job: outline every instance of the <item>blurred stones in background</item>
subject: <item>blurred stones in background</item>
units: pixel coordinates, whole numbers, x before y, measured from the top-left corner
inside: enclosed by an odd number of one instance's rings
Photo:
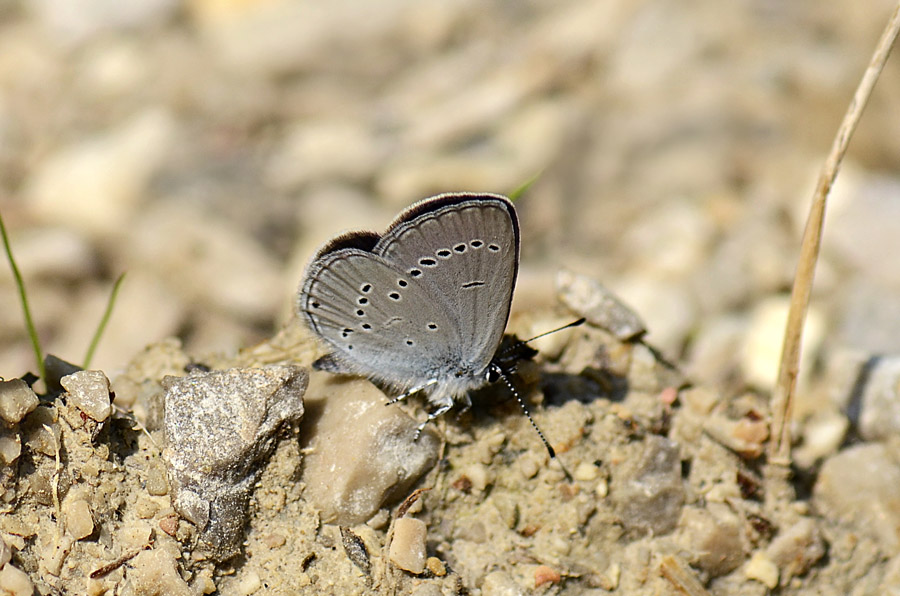
[[[519,202],[524,256],[514,308],[519,311],[555,305],[552,281],[561,267],[599,279],[645,319],[649,340],[701,381],[770,389],[791,276],[813,181],[892,3],[880,0],[866,10],[814,2],[642,2],[592,0],[545,3],[386,1],[369,5],[356,2],[113,0],[0,2],[0,202],[46,350],[80,362],[116,275],[129,273],[93,366],[114,370],[150,342],[178,334],[189,353],[230,352],[266,337],[290,317],[295,286],[315,247],[343,228],[382,229],[399,209],[430,194],[458,189],[507,193],[535,175],[539,178]],[[892,99],[900,94],[900,65],[890,62],[853,142],[836,189],[818,273],[807,358],[831,362],[836,349],[865,354],[900,350],[900,272],[895,231],[886,222],[900,221],[900,135],[900,115]],[[0,269],[0,373],[12,378],[33,366],[11,276],[5,266]],[[800,387],[811,404],[820,403],[825,390],[808,383]]]

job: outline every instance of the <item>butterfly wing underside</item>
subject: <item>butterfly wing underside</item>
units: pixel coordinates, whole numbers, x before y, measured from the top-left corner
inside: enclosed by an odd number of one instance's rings
[[[298,309],[308,326],[332,348],[329,358],[333,368],[374,378],[403,390],[435,381],[480,375],[488,365],[502,337],[508,316],[517,270],[519,241],[517,220],[511,203],[504,197],[493,195],[451,194],[420,201],[401,214],[383,236],[359,231],[336,239],[320,251],[309,266],[299,293]]]
[[[380,380],[398,388],[404,389],[427,382],[439,366],[449,341],[458,341],[452,334],[453,328],[442,305],[431,299],[424,299],[411,289],[406,276],[381,258],[357,248],[345,248],[319,256],[310,268],[300,295],[300,311],[309,325],[333,350],[330,357],[341,370]],[[408,305],[413,302],[417,304],[414,316]]]
[[[441,301],[455,325],[460,343],[455,347],[454,356],[459,364],[457,369],[467,374],[481,374],[489,364],[502,338],[508,318],[517,273],[519,250],[519,230],[514,208],[507,198],[497,195],[448,194],[432,198],[413,206],[400,216],[376,245],[373,250],[423,284]]]

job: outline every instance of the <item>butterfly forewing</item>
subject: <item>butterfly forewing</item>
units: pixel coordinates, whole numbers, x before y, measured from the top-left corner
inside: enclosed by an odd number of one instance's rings
[[[454,194],[439,196],[413,206],[399,218],[372,250],[400,269],[442,303],[453,329],[447,329],[447,339],[459,337],[460,358],[451,374],[480,375],[488,365],[502,337],[508,317],[517,271],[519,243],[518,223],[511,203],[504,196]]]

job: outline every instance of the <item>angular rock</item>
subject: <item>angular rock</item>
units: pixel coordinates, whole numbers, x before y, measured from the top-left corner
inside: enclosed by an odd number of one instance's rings
[[[697,553],[696,565],[714,577],[722,576],[736,569],[743,561],[745,555],[741,535],[741,524],[739,519],[727,506],[717,503],[708,503],[708,509],[686,508],[681,521],[680,533],[683,540],[682,543],[687,552]]]
[[[389,557],[392,563],[402,569],[417,575],[424,572],[426,557],[426,544],[427,528],[425,522],[414,518],[406,517],[398,519],[395,523],[392,540],[389,551]]]
[[[152,549],[141,552],[129,562],[129,572],[121,593],[126,596],[160,596],[164,594],[168,596],[194,596],[194,592],[181,576],[178,571],[177,563],[169,552],[159,549]]]
[[[297,424],[303,415],[302,397],[307,385],[307,373],[298,367],[272,366],[252,369],[235,369],[194,374],[187,377],[166,377],[163,382],[166,389],[164,422],[166,441],[164,456],[175,509],[199,528],[201,544],[213,560],[226,560],[239,552],[251,491],[274,447],[278,431],[285,426]]]
[[[367,521],[387,502],[405,497],[408,489],[437,462],[439,442],[433,430],[426,426],[418,440],[414,439],[417,423],[396,406],[387,407],[385,395],[366,380],[335,377],[328,373],[312,372],[310,390],[306,401],[309,426],[305,423],[303,438],[309,453],[305,457],[302,479],[306,486],[305,497],[320,510],[324,522],[353,525]]]
[[[60,383],[69,395],[68,402],[95,421],[102,422],[108,418],[111,412],[110,387],[110,381],[102,371],[79,371],[61,378]]]
[[[576,313],[585,317],[590,324],[608,331],[621,341],[625,341],[643,335],[647,329],[639,316],[615,295],[598,282],[588,277],[576,274],[563,269],[557,276],[557,292],[561,301]]]
[[[826,549],[822,535],[814,520],[808,517],[804,517],[791,525],[773,539],[766,550],[766,555],[778,566],[781,584],[786,585],[791,578],[803,575],[825,555]]]
[[[645,439],[641,453],[634,457],[626,458],[615,472],[610,490],[623,524],[629,530],[641,532],[651,532],[655,535],[665,534],[676,527],[685,498],[678,449],[674,442],[656,435],[650,435]]]
[[[16,424],[22,420],[26,415],[37,407],[39,401],[35,393],[23,379],[12,379],[7,381],[0,381],[0,417],[6,422],[10,424]]]

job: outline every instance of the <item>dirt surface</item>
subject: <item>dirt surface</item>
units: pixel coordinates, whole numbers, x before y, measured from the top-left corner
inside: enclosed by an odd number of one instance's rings
[[[78,368],[50,367],[58,386],[7,384],[0,393],[2,488],[0,589],[16,594],[527,594],[900,594],[900,395],[900,273],[893,222],[900,219],[899,68],[890,61],[853,141],[830,204],[798,387],[790,484],[767,480],[764,452],[788,294],[813,179],[893,4],[849,5],[690,2],[432,3],[392,0],[367,7],[343,0],[321,6],[280,0],[113,3],[0,2],[0,205],[46,351],[79,364],[118,273],[128,272],[108,328],[90,368],[105,375],[65,376]],[[316,505],[306,483],[319,441],[317,399],[351,386],[311,374],[303,418],[248,441],[259,463],[234,476],[198,462],[204,474],[247,484],[248,502],[235,497],[240,554],[223,561],[204,531],[206,500],[175,503],[164,379],[278,365],[306,370],[320,351],[293,317],[296,286],[315,247],[344,229],[381,230],[402,208],[433,193],[464,190],[507,193],[538,174],[516,205],[522,228],[522,261],[509,331],[531,336],[580,316],[556,285],[563,268],[600,281],[646,322],[642,340],[620,340],[592,324],[545,339],[538,360],[519,379],[537,422],[560,455],[553,462],[503,386],[481,391],[471,411],[446,416],[434,429],[439,461],[362,523]],[[36,369],[11,276],[0,271],[0,375],[9,381]],[[396,408],[398,429],[423,417],[416,399]],[[401,522],[404,544],[390,551],[398,520],[424,521],[424,551],[417,546],[416,523]],[[414,488],[427,488],[403,516],[397,506]],[[395,468],[373,459],[373,476]]]

